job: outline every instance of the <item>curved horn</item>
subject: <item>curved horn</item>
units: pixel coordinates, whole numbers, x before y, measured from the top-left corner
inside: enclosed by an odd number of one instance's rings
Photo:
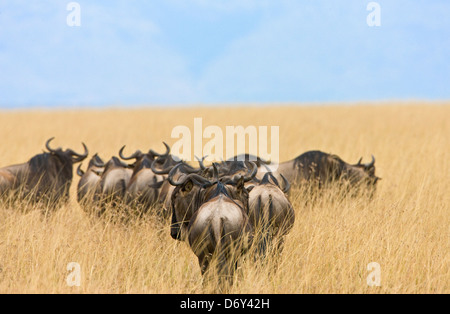
[[[168,174],[168,181],[171,185],[176,186],[183,184],[186,181],[184,180],[178,181],[174,181],[173,178],[174,175],[178,169],[181,165],[181,163],[172,168]],[[155,163],[152,163],[152,169],[154,172],[153,168],[153,164]]]
[[[92,163],[95,167],[101,168],[104,168],[105,166],[105,164],[96,159],[94,159],[93,158]]]
[[[48,151],[52,153],[56,152],[58,150],[62,148],[59,148],[55,150],[51,148],[50,149],[49,143],[56,137],[53,137],[47,140],[45,145]]]
[[[84,170],[83,172],[81,168],[82,164],[81,162],[77,168],[77,175],[81,177],[84,175]]]
[[[170,172],[174,167],[175,166],[170,166],[160,170],[156,169],[156,167],[155,165],[157,160],[156,159],[152,162],[151,166],[151,170],[156,174],[162,175],[170,173]]]
[[[84,160],[88,156],[89,152],[87,147],[85,143],[82,143],[82,144],[84,148],[84,153],[82,154],[77,153],[72,150],[73,149],[68,149],[66,152],[70,154],[72,157],[74,156],[77,158],[73,158],[73,163],[74,162],[80,162]]]
[[[124,160],[138,159],[142,154],[143,153],[139,150],[138,150],[133,154],[131,156],[127,157],[123,155],[123,150],[125,149],[126,145],[125,145],[120,149],[119,154],[120,158]]]
[[[267,183],[276,185],[276,186],[280,187],[279,183],[277,179],[273,174],[272,172],[266,172],[265,174],[259,183],[262,184],[267,184]],[[269,181],[272,180],[273,182]]]
[[[92,160],[95,160],[98,164],[102,164],[104,167],[104,162],[98,154],[97,152],[93,157]]]
[[[203,177],[195,173],[192,173],[181,178],[180,180],[174,181],[173,177],[177,171],[177,169],[184,165],[181,163],[173,167],[173,168],[169,173],[168,177],[168,181],[171,185],[175,186],[179,186],[184,184],[187,180],[191,180],[195,183],[200,185],[201,184],[207,184],[207,183],[211,184],[210,181]]]
[[[204,165],[203,161],[209,156],[203,156],[201,159],[196,156],[195,157],[197,160],[201,169],[201,170],[205,170],[207,168]]]
[[[248,182],[253,180],[256,176],[257,172],[257,166],[254,162],[250,162],[250,163],[252,166],[249,170],[246,175],[243,176],[239,175],[235,175],[234,174],[233,179],[230,180],[234,183],[235,183],[242,177],[244,180],[244,182]],[[225,182],[229,182],[231,176],[229,175],[221,178],[222,181]]]
[[[291,187],[291,185],[287,179],[281,174],[279,175],[282,177],[284,184],[284,186],[282,190],[286,195],[288,193]]]
[[[151,149],[150,148],[149,153],[155,155],[153,156],[162,157],[167,157],[169,155],[170,151],[170,146],[165,142],[163,142],[163,143],[166,148],[166,152],[163,154],[156,153],[154,150]]]

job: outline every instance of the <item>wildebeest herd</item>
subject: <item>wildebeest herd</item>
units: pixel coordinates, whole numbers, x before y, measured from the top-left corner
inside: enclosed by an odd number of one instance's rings
[[[245,154],[207,166],[203,165],[205,158],[198,159],[198,168],[170,154],[170,148],[165,142],[166,152],[159,153],[151,149],[146,153],[139,150],[128,156],[124,153],[126,146],[121,148],[117,157],[112,157],[106,164],[97,153],[92,156],[84,172],[81,164],[88,156],[88,149],[83,142],[84,152],[80,154],[70,149],[55,149],[50,146],[52,138],[45,143],[47,152],[34,156],[26,163],[0,168],[0,195],[3,199],[27,201],[32,204],[45,202],[52,209],[69,200],[69,192],[73,177],[73,165],[79,163],[76,173],[80,176],[77,191],[77,200],[84,210],[100,217],[106,213],[123,217],[141,217],[149,214],[170,222],[170,233],[173,239],[186,241],[198,258],[202,274],[207,273],[212,260],[217,261],[217,272],[220,280],[229,283],[243,254],[253,247],[256,256],[264,260],[269,252],[279,254],[282,250],[285,237],[293,227],[295,219],[295,211],[290,200],[290,186],[314,186],[320,189],[330,185],[340,187],[346,192],[354,192],[363,189],[372,195],[379,179],[375,174],[375,159],[364,165],[361,159],[355,164],[348,164],[337,156],[317,151],[309,151],[290,161],[274,164],[255,156]]]

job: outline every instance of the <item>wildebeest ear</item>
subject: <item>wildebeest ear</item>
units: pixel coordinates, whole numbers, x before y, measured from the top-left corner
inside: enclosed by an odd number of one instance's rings
[[[255,186],[253,185],[246,187],[247,192],[250,193],[253,189]]]
[[[244,189],[245,179],[244,181],[244,176],[241,176],[238,180],[236,184],[236,188],[239,190],[240,190]]]

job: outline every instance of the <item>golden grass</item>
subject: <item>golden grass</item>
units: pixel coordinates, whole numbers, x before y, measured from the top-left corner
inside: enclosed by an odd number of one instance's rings
[[[337,154],[346,161],[354,163],[362,156],[369,162],[371,153],[376,157],[377,174],[381,177],[376,195],[371,202],[361,198],[333,198],[333,190],[315,203],[305,201],[295,189],[292,194],[292,201],[296,210],[296,224],[286,240],[286,246],[276,273],[267,271],[271,266],[255,269],[249,260],[243,263],[239,279],[230,291],[234,293],[450,293],[449,243],[450,235],[450,176],[450,106],[421,104],[411,105],[385,104],[380,106],[224,108],[169,109],[33,111],[0,112],[0,167],[25,161],[43,150],[46,139],[55,136],[54,144],[82,151],[81,140],[86,143],[92,154],[98,152],[105,159],[116,154],[122,145],[127,144],[126,153],[152,148],[163,152],[162,139],[172,145],[176,140],[170,138],[172,128],[178,125],[193,126],[193,117],[203,117],[203,125],[280,126],[280,160],[288,160],[308,150],[317,149]],[[124,227],[88,217],[76,203],[75,194],[78,178],[74,179],[70,203],[46,219],[36,210],[25,212],[18,206],[0,205],[0,293],[199,293],[211,291],[203,287],[197,259],[187,245],[171,239],[168,227],[148,218]],[[67,287],[67,265],[70,261],[81,264],[82,278],[81,287]],[[366,267],[372,261],[381,265],[381,287],[368,287],[366,280],[369,272]]]

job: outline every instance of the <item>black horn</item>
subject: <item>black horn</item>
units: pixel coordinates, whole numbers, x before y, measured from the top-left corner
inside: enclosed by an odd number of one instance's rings
[[[195,157],[197,160],[201,169],[201,170],[205,170],[207,168],[204,165],[203,161],[204,163],[204,160],[209,156],[203,156],[201,159],[196,156]]]
[[[185,165],[181,163],[172,168],[174,169],[172,169],[169,173],[168,178],[169,183],[174,186],[179,186],[183,185],[188,180],[194,181],[192,182],[199,185],[210,184],[211,184],[211,182],[205,178],[195,173],[192,173],[184,176],[180,179],[176,181],[172,178],[176,173],[180,167],[184,166]]]
[[[55,149],[57,150],[52,149],[49,145],[52,140],[54,140],[55,137],[51,137],[53,138],[48,139],[45,145],[48,151],[52,153],[56,152],[56,151],[61,149],[62,148]]]
[[[82,161],[88,156],[89,152],[87,147],[84,142],[82,144],[84,148],[84,154],[80,154],[73,151],[73,150],[69,149],[65,152],[69,153],[72,157],[76,156],[75,157],[77,158],[73,158],[73,159],[74,162],[80,162]]]
[[[153,156],[162,157],[167,157],[169,155],[170,151],[170,146],[165,142],[163,142],[163,143],[166,148],[166,152],[164,154],[160,154],[151,149],[150,148],[149,153],[153,155]]]
[[[102,168],[106,167],[105,166],[104,162],[100,160],[94,159],[93,158],[92,163],[95,167]]]
[[[163,169],[156,169],[156,165],[157,161],[156,159],[152,162],[151,166],[151,170],[156,174],[162,175],[167,174],[175,167],[172,165],[167,167]]]
[[[133,154],[131,156],[127,157],[123,155],[123,150],[125,149],[126,145],[125,145],[120,149],[119,154],[120,158],[124,160],[138,159],[142,154],[143,153],[139,150],[138,150]]]

